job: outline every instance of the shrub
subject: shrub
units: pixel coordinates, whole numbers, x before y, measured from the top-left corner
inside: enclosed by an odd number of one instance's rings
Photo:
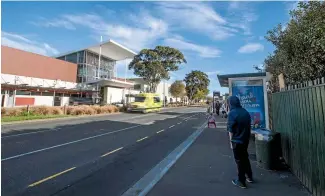
[[[12,108],[8,109],[8,110],[6,114],[8,115],[6,116],[20,116],[22,112],[22,108]]]
[[[30,110],[34,115],[50,115],[52,114],[52,110],[54,110],[50,107],[44,106],[38,106],[34,107],[31,107]]]

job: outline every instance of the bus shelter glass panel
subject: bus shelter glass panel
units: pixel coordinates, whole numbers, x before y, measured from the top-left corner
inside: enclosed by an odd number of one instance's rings
[[[257,80],[233,80],[232,83],[232,95],[237,96],[239,99],[243,108],[244,108],[250,113],[251,119],[251,124],[252,124],[254,128],[266,128],[266,117],[265,113],[264,92],[263,80],[259,79]]]

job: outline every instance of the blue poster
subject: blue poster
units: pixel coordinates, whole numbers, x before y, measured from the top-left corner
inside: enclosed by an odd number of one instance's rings
[[[250,113],[251,117],[251,123],[254,128],[266,128],[265,110],[264,99],[263,80],[253,80],[249,81],[233,81],[232,86],[232,95],[237,96],[239,99],[243,108],[244,108]]]

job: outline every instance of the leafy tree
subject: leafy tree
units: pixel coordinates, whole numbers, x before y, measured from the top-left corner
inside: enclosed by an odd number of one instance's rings
[[[176,80],[176,81],[172,83],[169,90],[172,96],[175,97],[176,97],[176,102],[178,97],[182,97],[181,98],[185,96],[186,92],[185,90],[185,86],[183,82],[179,80]]]
[[[209,92],[209,90],[207,89],[201,89],[203,90],[198,89],[196,93],[194,94],[193,98],[199,100],[201,100],[207,98],[207,96]]]
[[[276,48],[273,54],[270,55],[265,59],[264,64],[265,68],[274,76],[271,82],[274,92],[278,89],[277,84],[277,76],[281,73],[283,73],[287,84],[294,84],[305,81],[324,77],[325,73],[325,2],[317,1],[310,1],[308,2],[299,2],[297,9],[290,11],[291,18],[285,29],[280,23],[276,28],[275,28],[267,33],[266,39],[272,43]]]
[[[195,70],[186,75],[186,76],[184,80],[186,84],[186,89],[187,95],[190,101],[191,101],[202,94],[203,93],[199,91],[203,91],[207,94],[205,95],[209,94],[205,92],[208,92],[208,88],[210,81],[208,77],[208,75],[203,72],[196,70]]]
[[[150,92],[156,92],[157,86],[163,78],[164,79],[169,80],[169,71],[177,71],[179,67],[178,65],[182,63],[186,63],[186,59],[185,59],[183,54],[178,50],[170,47],[164,46],[158,46],[153,49],[145,49],[141,50],[139,54],[135,56],[131,63],[129,65],[129,69],[134,69],[134,74],[141,77],[148,83]]]

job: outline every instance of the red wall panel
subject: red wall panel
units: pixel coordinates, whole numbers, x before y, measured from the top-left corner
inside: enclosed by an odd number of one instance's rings
[[[20,97],[16,97],[15,102],[15,106],[31,105],[34,105],[35,101],[35,98]]]
[[[1,73],[6,74],[39,78],[54,80],[58,79],[64,81],[72,82],[76,82],[77,76],[77,64],[72,63],[57,59],[28,52],[21,50],[5,46],[1,46]]]

